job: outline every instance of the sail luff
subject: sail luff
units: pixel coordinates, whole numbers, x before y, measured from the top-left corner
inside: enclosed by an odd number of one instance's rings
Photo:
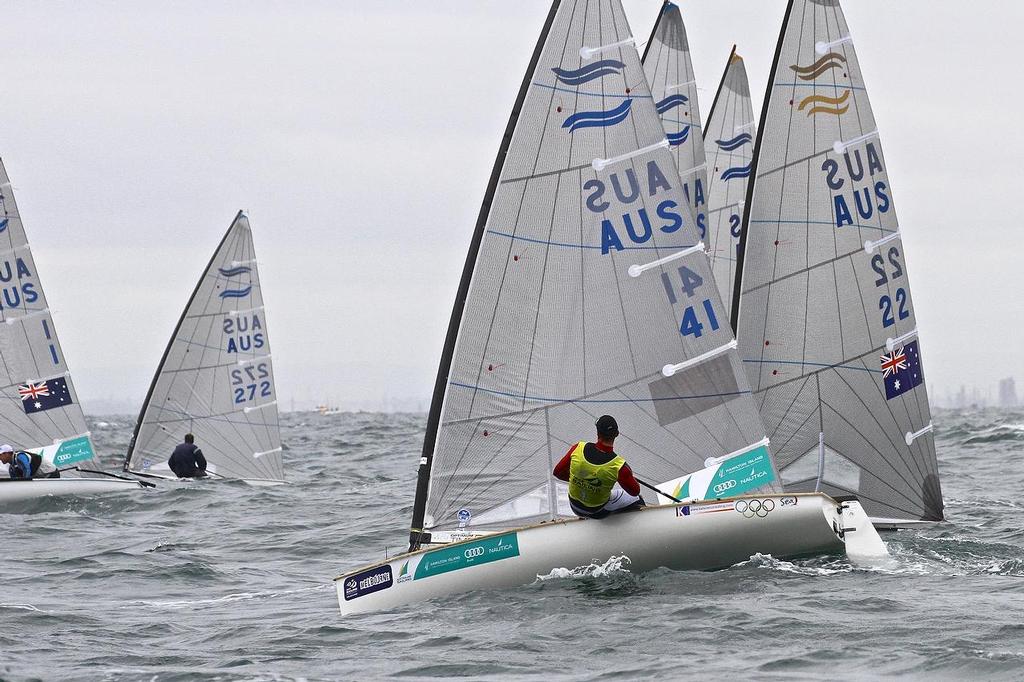
[[[751,170],[748,183],[737,254],[735,281],[733,288],[732,310],[730,318],[734,335],[738,334],[738,319],[740,315],[742,283],[744,268],[747,236],[749,229],[750,213],[758,170],[758,165],[773,87],[775,75],[778,69],[792,11],[795,0],[788,0],[767,83],[765,96],[756,133]]]
[[[423,525],[434,452],[453,359],[461,325],[466,301],[491,208],[491,204],[500,179],[506,156],[526,97],[561,1],[553,0],[525,74],[507,123],[492,170],[470,244],[452,311],[434,387],[417,477],[417,483],[410,529],[410,551],[416,549],[424,539]]]
[[[244,214],[244,210],[239,210],[212,255],[187,302],[174,328],[156,369],[143,402],[131,437],[123,466],[124,471],[129,471],[137,439],[154,392],[168,357],[173,347],[190,308],[202,287],[203,279],[213,266],[217,259],[218,254],[231,235],[234,225]]]
[[[714,117],[718,103],[725,85],[733,58],[736,54],[736,44],[734,44],[731,49],[717,89],[708,113],[707,121],[710,122]],[[705,125],[702,130],[702,136],[706,141],[710,125]]]

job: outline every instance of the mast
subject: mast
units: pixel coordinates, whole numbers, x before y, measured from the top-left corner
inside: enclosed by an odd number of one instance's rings
[[[464,309],[493,199],[509,147],[528,91],[561,0],[553,0],[552,4],[539,37],[511,112],[488,183],[471,241],[453,308],[435,382],[418,471],[416,491],[410,530],[410,551],[414,550],[424,541],[429,541],[429,536],[423,533],[423,524],[433,458],[446,390]]]
[[[737,252],[737,260],[730,319],[734,335],[738,335],[738,324],[747,235],[749,229],[750,211],[758,169],[758,163],[771,97],[775,75],[777,71],[793,6],[795,0],[788,0],[771,68],[767,82],[765,97],[756,134],[750,173],[745,200],[741,229]]]

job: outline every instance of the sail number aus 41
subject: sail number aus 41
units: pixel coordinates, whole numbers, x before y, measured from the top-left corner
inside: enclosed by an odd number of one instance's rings
[[[878,276],[875,282],[875,287],[881,287],[904,276],[904,269],[900,260],[901,255],[897,246],[893,246],[888,249],[884,258],[882,254],[874,254],[870,262],[872,269]],[[905,288],[897,287],[892,297],[888,293],[880,295],[878,307],[881,314],[883,327],[889,327],[894,325],[897,319],[902,320],[911,316],[908,307],[908,296]]]
[[[697,338],[703,335],[705,323],[700,320],[704,319],[712,331],[717,331],[720,326],[716,312],[710,299],[705,299],[696,306],[691,305],[686,308],[682,316],[679,330],[682,335],[687,336],[691,335]],[[700,275],[684,265],[680,265],[676,271],[679,280],[678,285],[666,271],[661,274],[661,279],[670,303],[674,305],[678,302],[677,289],[688,298],[692,298],[696,295],[698,288],[702,287],[704,280]],[[702,309],[702,313],[697,313],[698,309]]]

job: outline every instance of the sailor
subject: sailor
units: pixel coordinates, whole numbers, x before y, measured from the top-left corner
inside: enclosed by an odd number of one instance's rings
[[[582,441],[574,445],[554,468],[553,475],[558,479],[569,482],[568,495],[571,508],[577,516],[589,518],[602,518],[614,512],[632,510],[644,505],[639,485],[626,461],[614,452],[613,443],[619,432],[616,421],[612,416],[604,415],[596,421],[597,443],[591,443]]]
[[[189,433],[184,436],[184,441],[176,447],[168,461],[168,467],[180,478],[199,478],[207,476],[207,462],[201,450],[194,443],[194,435]]]
[[[10,478],[15,479],[50,478],[60,478],[60,472],[52,465],[44,461],[41,455],[23,451],[16,451],[10,444],[2,444],[0,448],[0,463],[6,465]]]

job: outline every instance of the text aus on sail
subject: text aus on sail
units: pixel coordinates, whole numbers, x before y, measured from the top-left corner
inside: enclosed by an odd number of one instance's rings
[[[644,194],[651,198],[674,191],[668,177],[676,176],[674,168],[670,176],[663,172],[654,159],[647,161],[640,179],[632,167],[610,173],[606,182],[600,179],[589,179],[582,185],[586,207],[594,214],[604,216],[611,205],[609,199],[613,196],[627,209],[617,217],[603,217],[601,221],[601,254],[606,255],[613,251],[624,251],[629,244],[642,245],[652,240],[656,230],[667,235],[681,231],[685,224],[676,199],[664,198],[656,205],[653,217],[643,205],[634,208]],[[689,305],[681,312],[680,335],[700,338],[706,327],[715,332],[720,328],[719,313],[715,310],[710,293],[703,301],[699,295],[704,285],[704,278],[683,264],[660,274],[666,295],[672,306],[685,305],[696,297],[696,305]],[[699,245],[681,245],[682,249]]]
[[[658,203],[653,216],[643,207],[628,211],[616,218],[603,217],[601,225],[601,250],[606,256],[611,250],[622,251],[629,244],[641,245],[649,241],[657,230],[665,234],[672,234],[683,228],[684,220],[679,211],[679,205],[674,199],[665,199]],[[609,200],[612,196],[624,205],[628,206],[634,203],[645,193],[651,198],[673,189],[666,175],[660,168],[655,160],[649,160],[641,173],[644,177],[639,178],[632,167],[610,173],[607,180],[591,179],[582,184],[586,206],[592,213],[603,215],[611,205]],[[704,193],[699,181],[696,182],[693,201],[696,210],[704,203]],[[705,226],[698,223],[699,235],[704,238]],[[683,195],[689,198],[688,187],[684,187]]]
[[[876,211],[880,214],[887,213],[891,207],[888,187],[884,179],[875,177],[885,172],[881,159],[874,144],[867,142],[863,155],[859,148],[843,150],[842,162],[831,158],[825,160],[821,167],[827,185],[833,194],[834,215],[837,228],[855,224],[855,215],[861,220],[869,220],[874,216]],[[845,169],[846,177],[841,175]]]

